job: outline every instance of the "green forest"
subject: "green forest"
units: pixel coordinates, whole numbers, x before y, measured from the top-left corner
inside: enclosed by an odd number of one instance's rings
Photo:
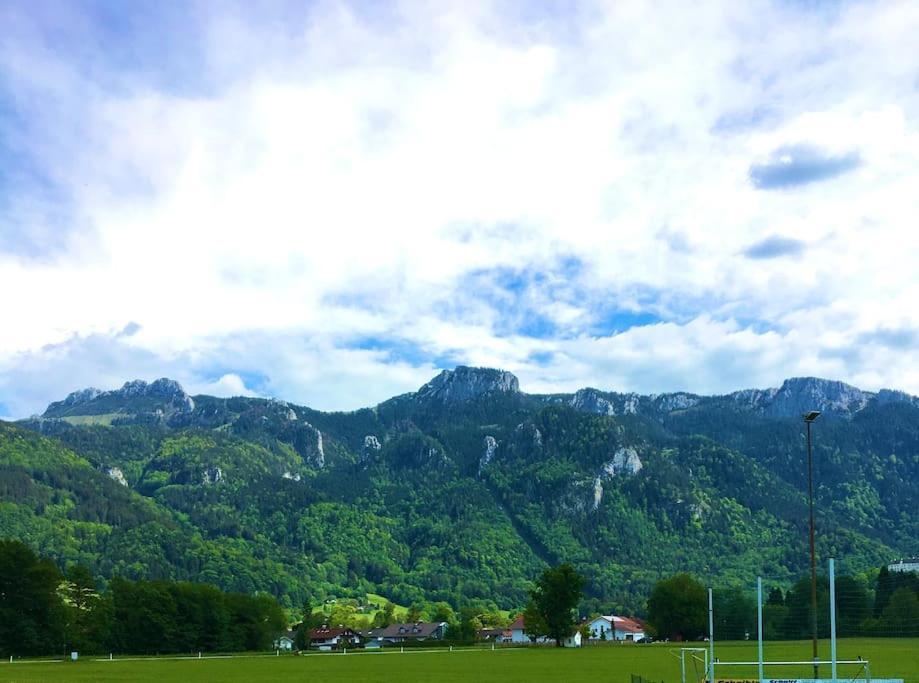
[[[604,415],[569,396],[539,396],[487,386],[490,371],[468,370],[485,379],[447,392],[439,378],[417,391],[353,413],[326,413],[272,399],[187,397],[171,384],[169,396],[112,393],[54,403],[43,417],[0,425],[0,538],[16,539],[62,566],[81,565],[105,591],[116,576],[127,581],[204,582],[229,593],[271,595],[288,611],[334,599],[362,599],[371,592],[401,605],[444,603],[457,610],[474,603],[492,611],[523,609],[536,576],[547,566],[568,562],[584,577],[584,612],[645,614],[649,592],[661,578],[688,571],[716,587],[751,590],[759,574],[787,592],[806,571],[806,471],[800,419],[771,414],[719,397],[682,401],[642,398],[633,410]],[[815,443],[818,556],[836,557],[841,571],[872,587],[879,568],[898,556],[917,554],[919,494],[919,410],[913,402],[874,402],[852,415],[829,415],[817,426]],[[602,393],[611,403],[624,397]]]

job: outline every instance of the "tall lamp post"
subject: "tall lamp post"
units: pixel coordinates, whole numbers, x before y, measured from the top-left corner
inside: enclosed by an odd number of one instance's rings
[[[818,636],[817,601],[817,591],[815,545],[814,497],[813,490],[813,464],[811,430],[811,425],[821,415],[821,411],[810,411],[803,416],[806,425],[807,439],[808,479],[809,519],[809,531],[810,561],[811,573],[811,615],[812,647],[814,666],[814,679],[819,679]]]

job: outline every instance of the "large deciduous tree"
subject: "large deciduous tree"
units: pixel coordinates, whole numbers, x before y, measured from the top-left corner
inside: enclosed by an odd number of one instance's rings
[[[540,630],[544,630],[546,635],[555,640],[557,646],[563,646],[563,641],[576,631],[575,609],[583,596],[584,578],[576,572],[572,565],[565,563],[553,568],[546,569],[537,580],[535,588],[531,592],[531,602],[526,614],[534,621],[538,619],[540,623]],[[533,625],[525,617],[527,633],[533,633]]]
[[[688,573],[681,573],[667,579],[659,581],[654,587],[648,602],[648,620],[659,638],[668,638],[685,640],[698,638],[706,633],[707,598],[705,588]]]

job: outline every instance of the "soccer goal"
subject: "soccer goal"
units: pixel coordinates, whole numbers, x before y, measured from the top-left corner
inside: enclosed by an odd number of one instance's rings
[[[681,683],[706,683],[709,669],[708,652],[705,648],[682,648],[678,650],[671,650],[671,654],[680,659],[680,667]]]

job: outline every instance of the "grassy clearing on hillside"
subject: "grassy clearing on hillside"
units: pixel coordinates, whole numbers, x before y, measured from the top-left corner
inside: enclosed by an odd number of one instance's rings
[[[266,681],[321,680],[325,683],[360,681],[428,681],[435,679],[440,683],[473,681],[510,683],[540,681],[573,681],[600,680],[615,683],[628,683],[633,673],[668,683],[678,683],[680,666],[666,643],[648,646],[630,645],[591,646],[579,650],[551,648],[508,648],[495,650],[419,650],[402,653],[390,650],[380,653],[320,654],[305,656],[260,657],[256,656],[205,660],[141,659],[109,662],[85,660],[79,662],[0,664],[0,681]],[[840,641],[839,658],[855,658],[859,655],[871,660],[871,676],[904,678],[907,683],[919,683],[919,639],[853,639]],[[808,659],[809,644],[804,642],[767,644],[767,659]],[[723,661],[755,658],[755,643],[726,643],[717,645],[716,655]],[[767,670],[767,676],[788,678],[808,675],[807,666],[799,670],[784,667],[780,670]],[[741,678],[755,675],[755,666],[752,670],[732,669],[719,672],[719,678]],[[855,676],[855,670],[840,669],[840,675]],[[829,677],[829,667],[825,667],[824,677]],[[828,643],[821,643],[822,650],[828,649]]]

